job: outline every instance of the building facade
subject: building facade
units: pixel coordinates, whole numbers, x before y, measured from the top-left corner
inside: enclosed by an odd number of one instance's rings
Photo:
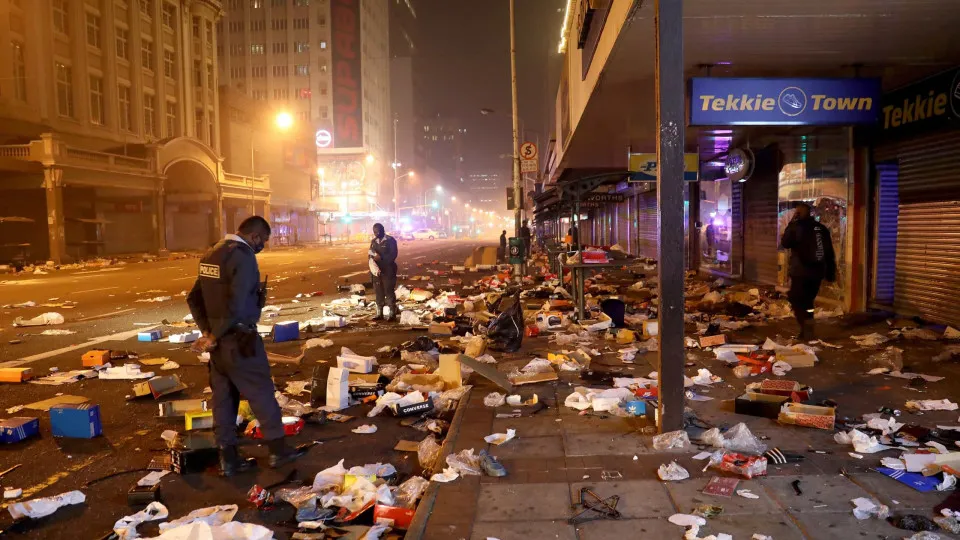
[[[323,223],[340,221],[346,215],[365,215],[377,210],[381,203],[389,205],[392,195],[393,128],[391,119],[389,92],[390,76],[389,59],[388,2],[375,0],[227,0],[219,38],[220,74],[225,85],[274,110],[290,112],[296,128],[316,150],[317,177],[320,184],[319,199],[312,207]],[[273,190],[293,192],[300,188],[285,188],[287,182],[301,184],[300,180],[271,174]],[[285,213],[311,207],[311,198],[289,198],[284,205]],[[362,165],[363,173],[357,178],[339,177],[353,174],[355,161]]]
[[[222,232],[221,200],[231,197],[232,179],[225,176],[219,154],[216,35],[216,23],[222,12],[219,0],[0,0],[0,175],[0,216],[7,218],[9,233],[24,241],[0,254],[0,258],[56,261],[127,252],[204,248]],[[262,193],[267,187],[260,182],[253,189]]]

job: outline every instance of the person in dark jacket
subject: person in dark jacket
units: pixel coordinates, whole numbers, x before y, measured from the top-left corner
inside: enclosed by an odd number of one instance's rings
[[[836,260],[829,230],[811,216],[811,207],[805,203],[799,203],[796,208],[794,216],[782,235],[781,248],[790,250],[789,273],[791,281],[788,297],[800,329],[798,340],[807,340],[814,339],[813,317],[814,303],[823,280],[833,283],[836,279]]]
[[[529,258],[531,254],[530,252],[531,246],[531,230],[528,224],[528,220],[523,220],[522,225],[520,229],[520,236],[523,242],[524,246],[525,254],[525,258]]]
[[[275,469],[303,455],[306,450],[291,448],[285,443],[281,409],[275,397],[275,390],[263,343],[256,329],[266,298],[266,284],[261,282],[256,256],[264,247],[270,236],[270,226],[261,216],[252,216],[242,222],[236,234],[229,234],[206,253],[200,261],[197,278],[187,299],[190,311],[203,334],[191,347],[196,351],[210,352],[208,367],[213,406],[215,435],[220,451],[221,474],[230,476],[250,470],[256,462],[240,458],[237,448],[236,420],[242,394],[249,402],[270,452],[269,465]]]
[[[397,277],[397,266],[396,261],[398,254],[397,242],[392,236],[386,235],[384,226],[377,222],[373,227],[374,238],[371,242],[369,253],[371,276],[376,294],[376,300],[378,312],[373,320],[380,320],[384,319],[392,321],[398,317],[395,292]],[[384,307],[389,307],[389,315],[385,315]]]
[[[503,230],[499,240],[500,245],[499,252],[499,258],[501,262],[505,262],[507,258],[507,231]]]

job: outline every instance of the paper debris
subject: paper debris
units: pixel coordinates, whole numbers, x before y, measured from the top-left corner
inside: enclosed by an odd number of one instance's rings
[[[906,408],[911,410],[928,411],[934,410],[951,411],[959,409],[957,404],[946,399],[941,400],[930,400],[908,401],[906,403]]]
[[[851,339],[855,341],[859,347],[871,347],[880,345],[890,340],[887,337],[877,333],[871,333],[871,334],[851,336]]]
[[[40,335],[50,336],[54,336],[71,335],[76,333],[75,331],[62,329],[48,329],[41,332]]]
[[[516,431],[508,428],[505,433],[494,433],[483,438],[488,443],[493,444],[498,446],[503,444],[509,441],[515,437]]]
[[[759,495],[752,493],[751,490],[746,489],[736,490],[737,495],[749,499],[759,499]]]
[[[861,497],[851,501],[855,506],[853,513],[858,520],[864,520],[874,516],[880,519],[885,519],[889,514],[889,507],[867,498]]]
[[[16,327],[42,326],[63,324],[65,321],[64,317],[60,314],[56,312],[47,312],[30,319],[25,319],[21,317],[17,317],[14,321],[13,325]]]
[[[98,377],[102,380],[129,380],[148,379],[154,376],[154,372],[141,372],[140,364],[126,364],[122,366],[110,367],[100,370]]]
[[[54,496],[35,499],[10,505],[7,509],[14,520],[16,520],[27,517],[34,519],[41,518],[52,514],[61,507],[69,505],[81,504],[85,502],[86,498],[82,492],[78,491],[71,491]]]
[[[437,473],[432,475],[430,479],[431,481],[443,483],[447,483],[457,479],[459,475],[455,469],[449,468],[445,468],[442,473]]]
[[[377,432],[377,426],[375,425],[364,424],[355,428],[351,432],[359,434],[372,434]]]
[[[169,471],[153,471],[148,474],[139,480],[137,484],[139,486],[153,486],[159,483],[161,479],[165,476],[171,472]]]
[[[168,509],[161,503],[154,501],[149,504],[145,509],[135,514],[123,517],[114,524],[113,529],[120,540],[131,540],[139,537],[137,530],[137,526],[147,521],[154,521],[166,519],[169,515]]]
[[[325,348],[333,346],[333,341],[329,339],[321,338],[312,338],[307,340],[304,344],[303,348],[306,349],[314,348],[316,347]],[[377,352],[389,352],[392,348],[389,346],[385,346],[387,351],[379,350]]]

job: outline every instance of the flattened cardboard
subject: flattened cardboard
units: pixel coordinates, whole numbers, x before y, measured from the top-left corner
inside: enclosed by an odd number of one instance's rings
[[[794,368],[814,367],[816,363],[816,356],[807,352],[797,351],[790,349],[785,349],[776,351],[776,360],[786,362]]]
[[[452,354],[440,354],[438,373],[443,381],[446,390],[458,388],[462,387],[462,379],[460,358],[466,355]]]
[[[447,336],[452,335],[453,332],[451,327],[447,325],[439,323],[431,323],[428,328],[428,332],[430,335],[441,336]]]
[[[304,354],[302,352],[299,356],[295,357],[288,356],[270,352],[267,352],[267,356],[268,362],[274,363],[295,364],[300,364],[304,358]]]
[[[34,410],[49,411],[51,407],[62,405],[77,404],[85,403],[89,401],[89,398],[79,396],[63,395],[25,405],[24,408]]]
[[[702,492],[706,494],[728,498],[732,496],[736,488],[739,483],[739,479],[730,477],[717,477],[715,476],[710,479]]]
[[[396,451],[407,452],[417,452],[419,448],[420,443],[417,441],[399,440],[393,449]]]
[[[517,386],[558,380],[558,376],[554,371],[549,373],[536,373],[514,377],[509,380],[513,385]]]
[[[159,358],[152,358],[140,359],[139,362],[140,363],[147,366],[161,366],[170,360],[164,357]]]
[[[508,378],[493,365],[479,362],[469,356],[461,355],[459,359],[460,363],[471,368],[477,373],[495,384],[501,388],[512,393],[513,385]]]
[[[726,343],[726,336],[722,334],[711,336],[702,336],[700,339],[700,347],[710,347],[715,346],[722,345]]]

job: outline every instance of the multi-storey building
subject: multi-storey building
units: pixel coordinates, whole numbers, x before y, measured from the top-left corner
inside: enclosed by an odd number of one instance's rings
[[[217,84],[216,23],[221,14],[220,0],[0,0],[0,216],[16,220],[0,220],[5,237],[16,237],[18,245],[0,252],[0,259],[65,259],[126,252],[205,247],[222,233],[221,201],[243,182],[224,174],[219,155]],[[266,191],[261,183],[250,183],[262,199]]]
[[[317,149],[318,173],[322,187],[317,208],[328,218],[333,214],[361,216],[375,211],[381,197],[386,205],[392,196],[393,133],[389,98],[388,3],[381,0],[227,0],[218,43],[221,77],[226,85],[276,109],[289,111],[298,127],[309,126],[311,142]],[[272,173],[271,182],[275,195],[284,189],[285,178]],[[346,170],[358,178],[332,178]],[[301,206],[307,207],[310,201],[301,201]]]

